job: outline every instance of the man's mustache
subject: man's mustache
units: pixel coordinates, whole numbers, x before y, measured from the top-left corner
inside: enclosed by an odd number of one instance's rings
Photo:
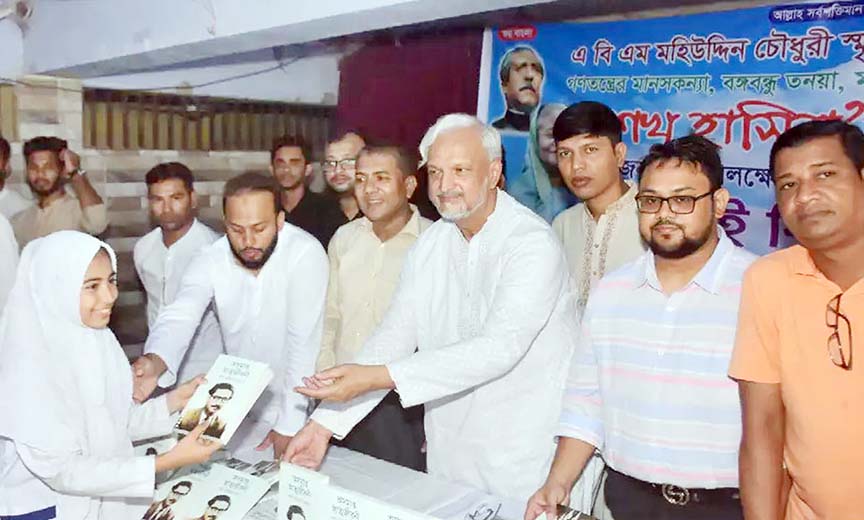
[[[675,222],[671,220],[667,219],[662,219],[658,221],[653,225],[652,226],[652,230],[657,227],[666,225],[669,226],[673,226],[680,229],[682,227]]]

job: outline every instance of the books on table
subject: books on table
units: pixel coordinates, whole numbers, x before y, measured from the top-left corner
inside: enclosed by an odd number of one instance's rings
[[[177,477],[157,487],[155,500],[144,516],[142,520],[197,520],[215,518],[222,520],[241,520],[269,490],[270,484],[264,479],[233,469],[221,464],[213,464],[201,471]]]
[[[183,436],[202,423],[207,425],[203,434],[205,438],[218,441],[225,446],[273,377],[273,372],[266,364],[222,354],[216,360],[206,375],[206,383],[199,386],[182,411],[175,427],[175,432]]]
[[[280,467],[279,484],[278,518],[290,520],[324,520],[330,498],[329,483],[329,477],[320,473],[309,470],[283,461]]]

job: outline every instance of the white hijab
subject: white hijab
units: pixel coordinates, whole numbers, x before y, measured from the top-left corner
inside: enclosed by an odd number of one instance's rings
[[[24,249],[7,307],[0,322],[0,435],[39,452],[60,455],[73,453],[88,456],[118,456],[118,451],[132,453],[130,441],[122,437],[132,404],[132,378],[128,362],[110,328],[94,329],[83,325],[80,316],[80,296],[85,274],[93,258],[102,248],[107,252],[116,271],[116,257],[110,245],[88,235],[75,231],[61,231],[30,242]],[[92,505],[87,497],[57,496],[58,518],[85,518]]]

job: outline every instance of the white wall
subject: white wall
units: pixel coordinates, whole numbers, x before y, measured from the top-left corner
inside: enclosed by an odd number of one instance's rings
[[[9,78],[17,78],[22,74],[23,66],[23,41],[21,32],[18,26],[8,19],[0,20],[0,77]]]
[[[339,52],[323,55],[308,57],[289,63],[282,68],[262,74],[182,91],[186,94],[312,104],[335,105],[337,101],[339,82]],[[83,86],[116,89],[136,89],[166,86],[185,87],[259,71],[276,66],[277,62],[267,53],[259,53],[247,61],[220,63],[218,59],[204,65],[171,68],[153,71],[89,78],[83,80]],[[175,92],[171,88],[162,92]]]
[[[307,42],[439,19],[551,1],[549,0],[191,0],[65,0],[37,2],[25,38],[24,68],[30,73],[72,72],[79,77],[91,77],[145,70],[222,55],[246,52],[283,45]]]

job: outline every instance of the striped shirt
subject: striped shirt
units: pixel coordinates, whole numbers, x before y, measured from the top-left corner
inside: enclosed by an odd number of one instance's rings
[[[690,283],[675,293],[665,295],[658,280],[651,251],[603,278],[591,295],[583,321],[581,338],[571,366],[558,435],[580,439],[599,448],[609,467],[646,482],[673,484],[690,488],[738,487],[737,455],[741,431],[737,384],[726,376],[734,342],[743,273],[757,257],[735,246],[721,229],[720,240],[712,256]]]

